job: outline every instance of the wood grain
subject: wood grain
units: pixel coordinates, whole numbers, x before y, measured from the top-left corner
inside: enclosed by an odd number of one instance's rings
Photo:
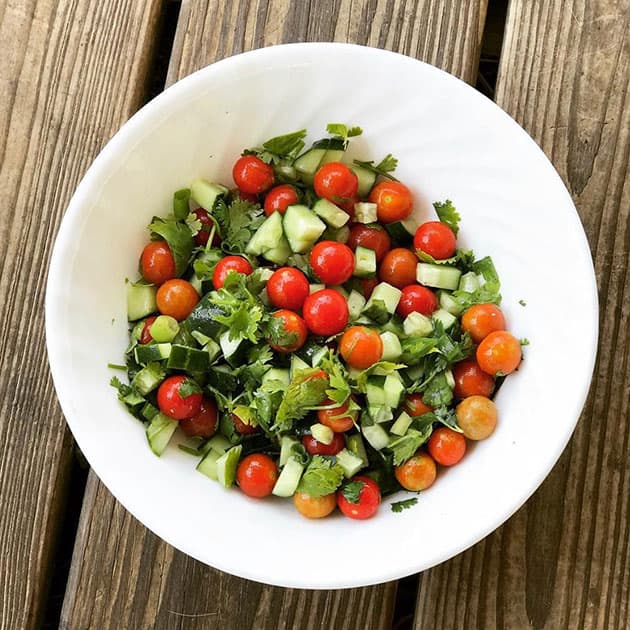
[[[630,2],[614,0],[513,0],[510,7],[497,87],[497,102],[528,130],[554,163],[574,198],[587,233],[594,257],[600,297],[600,348],[591,393],[573,439],[555,469],[535,495],[504,527],[469,551],[422,576],[415,627],[445,628],[626,629],[630,626],[630,462],[628,458],[630,435],[630,179],[627,166],[630,155],[630,101],[628,90],[630,75]]]
[[[396,584],[342,591],[316,592],[268,587],[220,573],[192,560],[156,538],[122,508],[92,475],[88,484],[62,617],[63,628],[239,628],[274,629],[313,628],[366,630],[391,627]],[[196,1],[182,4],[168,80],[173,81],[217,59],[252,48],[290,41],[337,40],[382,46],[427,59],[472,81],[476,75],[480,33],[485,13],[485,1],[453,2],[318,1],[304,2],[243,0],[231,3]]]
[[[0,6],[0,84],[3,97],[0,103],[0,189],[3,195],[3,209],[0,215],[0,241],[4,245],[0,263],[0,320],[4,323],[0,340],[0,564],[0,627],[13,630],[38,626],[45,601],[50,568],[71,458],[71,440],[54,394],[45,353],[43,302],[47,263],[60,218],[79,179],[104,142],[139,105],[159,9],[157,0],[101,3],[87,0],[72,2],[9,0]]]

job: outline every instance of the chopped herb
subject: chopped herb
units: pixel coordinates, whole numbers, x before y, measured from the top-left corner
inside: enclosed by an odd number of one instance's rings
[[[348,128],[345,124],[337,123],[329,123],[327,126],[327,132],[343,141],[345,149],[347,146],[349,138],[361,135],[363,131],[360,127],[356,126]]]
[[[288,387],[278,408],[275,423],[272,429],[289,430],[293,422],[305,417],[311,407],[321,404],[326,397],[326,390],[328,386],[328,378],[322,375],[322,371],[316,367],[297,371]]]
[[[118,364],[108,363],[107,366],[110,369],[125,371],[127,370],[127,366]]]
[[[263,161],[267,163],[278,163],[295,158],[305,146],[304,139],[306,135],[306,128],[298,131],[272,138],[263,143],[262,147],[257,147],[247,150],[242,154],[255,154]]]
[[[267,328],[267,337],[270,343],[275,346],[284,347],[289,347],[297,343],[298,337],[297,332],[287,330],[283,319],[279,317],[270,317]]]
[[[193,237],[199,233],[202,228],[202,224],[200,220],[195,213],[189,213],[185,218],[186,223],[190,229]]]
[[[444,202],[434,202],[433,206],[438,216],[439,220],[450,228],[456,236],[459,230],[459,223],[461,219],[460,215],[449,199]]]
[[[387,154],[376,166],[373,161],[364,161],[354,160],[354,164],[370,171],[376,174],[397,182],[399,180],[390,173],[396,170],[398,164],[398,160],[390,154]]]
[[[212,216],[217,225],[222,242],[222,246],[225,251],[233,253],[243,253],[246,246],[255,232],[266,219],[260,205],[246,200],[234,199],[229,205],[221,198],[216,202],[212,212]]]
[[[353,504],[358,504],[360,497],[360,493],[362,489],[365,484],[363,481],[351,481],[344,485],[341,491],[342,495],[346,498],[347,501]]]
[[[344,475],[343,468],[332,459],[323,457],[319,455],[315,455],[306,469],[302,477],[298,486],[298,491],[309,495],[314,498],[318,498],[333,493],[341,485]]]
[[[391,510],[395,513],[399,513],[406,509],[410,508],[418,503],[418,499],[415,497],[409,499],[396,502],[390,504]]]
[[[520,339],[520,345],[522,346],[526,346],[530,345],[530,343],[529,339],[525,338],[521,338],[523,339]]]
[[[158,217],[153,217],[152,221],[148,227],[152,234],[159,236],[166,241],[173,255],[175,265],[176,275],[181,276],[188,266],[193,250],[193,235],[190,228],[187,224],[176,220],[173,216],[166,219]]]
[[[528,305],[527,304],[525,300],[521,299],[518,302],[520,305],[524,307]]]
[[[179,386],[178,390],[178,395],[183,399],[189,396],[202,393],[202,390],[198,383],[194,379],[186,378]]]
[[[396,466],[405,462],[415,455],[420,446],[427,442],[432,432],[432,424],[426,423],[421,430],[415,429],[409,429],[405,435],[391,439],[386,448],[393,454],[393,462]]]

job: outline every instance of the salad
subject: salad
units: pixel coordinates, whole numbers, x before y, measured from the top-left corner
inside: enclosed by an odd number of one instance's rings
[[[398,161],[391,154],[378,161],[343,161],[351,138],[362,133],[359,128],[330,123],[327,136],[305,150],[306,129],[278,137],[243,152],[233,166],[234,189],[201,179],[174,193],[172,215],[153,218],[148,228],[151,239],[140,254],[141,280],[128,283],[128,317],[131,327],[125,366],[129,385],[114,377],[111,382],[128,411],[145,424],[149,446],[158,457],[177,433],[180,448],[197,458],[197,471],[228,488],[236,484],[248,497],[291,497],[298,512],[311,519],[327,516],[337,508],[352,519],[367,519],[376,513],[383,497],[402,490],[419,493],[434,484],[438,467],[455,466],[465,455],[467,442],[489,438],[497,423],[497,407],[491,399],[505,377],[520,366],[522,342],[508,332],[501,308],[500,282],[492,260],[457,247],[460,216],[450,200],[434,203],[436,216],[422,223],[415,217],[412,191],[394,176]],[[418,502],[416,496],[390,504],[397,512]]]

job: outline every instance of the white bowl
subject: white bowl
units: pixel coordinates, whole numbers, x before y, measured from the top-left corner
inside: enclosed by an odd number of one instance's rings
[[[585,401],[595,359],[598,321],[596,284],[588,245],[572,200],[551,164],[529,136],[503,111],[466,84],[429,65],[390,52],[341,44],[297,44],[257,50],[221,61],[178,82],[134,115],[101,152],[79,185],[60,228],[51,263],[46,302],[46,329],[50,364],[61,405],[74,436],[97,475],[130,512],[164,540],[204,563],[245,578],[287,587],[316,588],[354,587],[387,581],[431,567],[464,550],[498,527],[530,496],[551,469],[568,441]],[[111,386],[107,362],[121,362],[127,338],[124,278],[136,276],[139,253],[147,238],[146,226],[152,215],[170,212],[172,193],[198,176],[231,184],[231,166],[241,150],[273,136],[306,127],[312,140],[323,135],[328,121],[362,125],[365,134],[352,142],[352,154],[378,159],[391,151],[399,160],[398,176],[411,187],[426,219],[434,218],[429,202],[451,198],[463,216],[459,244],[493,256],[503,283],[503,308],[513,333],[531,339],[520,371],[508,379],[496,398],[501,419],[493,437],[474,446],[458,466],[442,472],[435,486],[420,495],[418,505],[401,513],[392,513],[387,499],[376,517],[363,523],[339,517],[312,522],[300,517],[289,500],[253,500],[234,489],[228,492],[195,471],[195,460],[172,446],[159,459],[148,449],[143,426],[121,407]]]

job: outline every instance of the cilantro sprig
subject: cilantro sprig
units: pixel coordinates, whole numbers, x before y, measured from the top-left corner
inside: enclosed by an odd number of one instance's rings
[[[254,147],[243,152],[243,155],[252,154],[257,155],[263,162],[268,163],[279,164],[294,159],[301,152],[305,145],[304,139],[307,132],[305,128],[294,132],[271,138],[263,143],[261,147]]]
[[[393,513],[399,513],[405,510],[410,508],[418,503],[418,499],[415,497],[412,498],[391,503],[390,506]]]
[[[353,163],[380,176],[387,178],[394,181],[400,181],[391,174],[396,170],[399,161],[392,154],[388,154],[376,165],[373,160],[367,161],[354,160]]]
[[[344,472],[340,465],[331,458],[315,455],[306,469],[302,477],[298,486],[298,492],[302,492],[314,498],[318,498],[335,492],[341,484],[344,477]]]

